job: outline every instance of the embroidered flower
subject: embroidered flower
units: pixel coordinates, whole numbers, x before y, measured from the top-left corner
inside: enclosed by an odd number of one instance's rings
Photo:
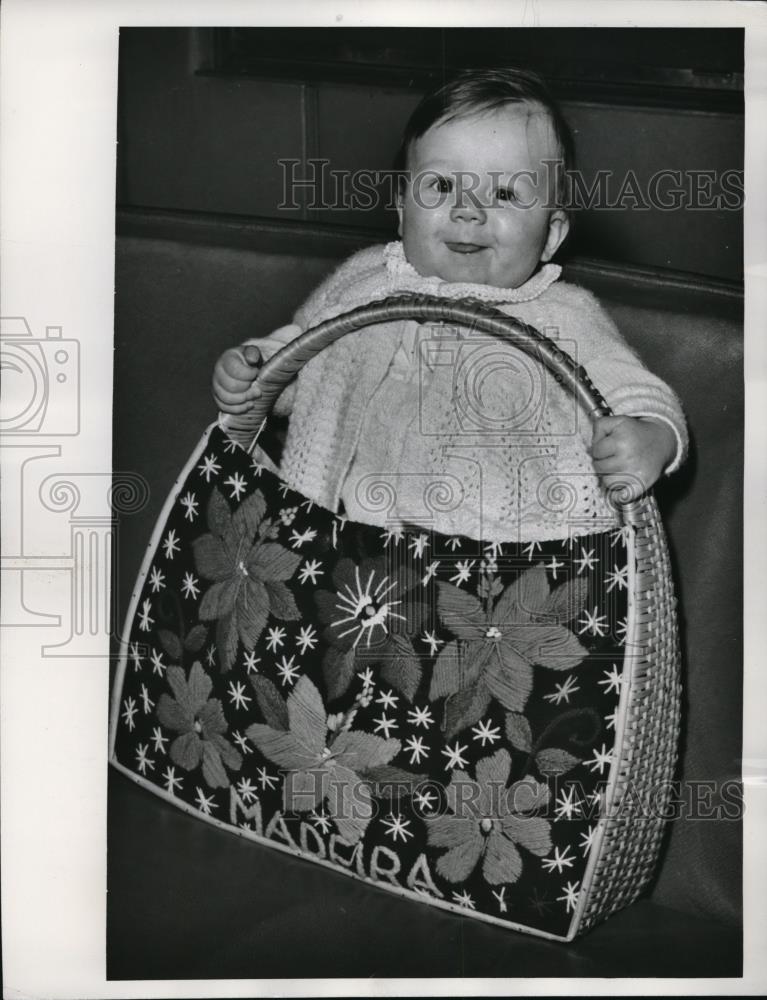
[[[373,815],[371,787],[361,774],[368,768],[376,768],[388,763],[400,750],[400,740],[383,738],[340,725],[337,716],[328,716],[319,691],[307,676],[300,679],[287,699],[287,729],[279,729],[263,724],[252,724],[245,734],[262,752],[280,768],[286,770],[284,796],[289,809],[300,812],[316,810],[325,800],[339,833],[349,843],[359,842]]]
[[[385,557],[365,559],[358,565],[348,558],[341,559],[334,568],[332,576],[335,592],[320,589],[314,593],[320,619],[327,627],[323,637],[329,645],[323,664],[329,699],[345,694],[355,673],[361,667],[360,660],[382,664],[381,678],[412,700],[421,677],[421,666],[410,638],[421,633],[426,614],[426,604],[422,596],[419,578],[405,567],[399,567],[396,577],[392,574]]]
[[[503,591],[494,606],[492,590],[487,590],[484,605],[476,596],[448,583],[439,583],[438,611],[444,625],[458,637],[444,646],[435,663],[429,696],[433,700],[446,696],[444,728],[447,739],[460,730],[477,722],[484,716],[493,697],[511,712],[522,712],[532,688],[534,664],[556,670],[568,670],[578,665],[587,654],[587,650],[562,622],[575,618],[585,599],[585,586],[582,580],[569,581],[550,591],[544,567],[539,565],[523,573]]]
[[[270,539],[276,536],[277,529],[265,515],[266,505],[262,492],[257,491],[247,498],[231,514],[228,503],[216,488],[211,495],[207,513],[210,532],[196,539],[192,545],[198,573],[214,583],[204,594],[199,607],[199,615],[202,620],[218,619],[217,646],[222,657],[223,670],[233,667],[238,637],[247,652],[251,652],[263,632],[270,613],[281,620],[295,620],[300,616],[293,597],[284,582],[292,577],[302,557]]]
[[[449,813],[426,819],[428,843],[433,847],[448,849],[437,861],[436,870],[452,884],[465,881],[481,860],[483,877],[491,885],[516,882],[522,873],[523,861],[517,845],[540,857],[545,857],[551,850],[550,822],[529,814],[546,803],[549,794],[547,788],[528,778],[507,787],[511,764],[509,753],[501,748],[492,756],[479,760],[476,766],[476,780],[472,780],[464,770],[455,770],[446,792]]]
[[[208,698],[213,685],[198,660],[192,666],[187,680],[180,666],[168,666],[167,679],[175,697],[162,694],[157,709],[157,716],[161,724],[180,734],[170,746],[170,759],[189,772],[202,764],[203,777],[210,787],[227,787],[231,783],[223,765],[232,770],[239,770],[242,763],[241,754],[226,740],[227,724],[220,700]]]

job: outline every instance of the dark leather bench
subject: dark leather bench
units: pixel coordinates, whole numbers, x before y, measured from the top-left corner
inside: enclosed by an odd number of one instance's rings
[[[736,818],[680,818],[670,826],[661,867],[648,896],[572,945],[554,944],[431,910],[240,839],[182,814],[114,771],[110,773],[108,850],[108,977],[113,978],[185,978],[366,976],[740,976],[741,827]],[[679,392],[689,419],[693,447],[686,467],[657,490],[669,535],[678,588],[684,657],[684,720],[679,775],[688,803],[697,795],[698,811],[723,807],[732,815],[733,784],[723,801],[720,788],[739,777],[741,751],[742,337],[741,300],[729,288],[573,262],[567,276],[597,291],[634,348]],[[115,471],[140,472],[150,486],[147,506],[119,521],[117,605],[121,622],[139,565],[164,498],[204,427],[215,417],[208,386],[214,361],[224,347],[288,322],[295,307],[334,264],[362,242],[349,233],[330,238],[310,230],[225,224],[209,227],[188,219],[160,217],[122,219],[118,235],[116,291]]]

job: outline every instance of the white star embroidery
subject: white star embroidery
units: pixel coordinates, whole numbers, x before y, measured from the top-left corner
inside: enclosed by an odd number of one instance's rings
[[[289,683],[294,683],[299,673],[299,667],[294,664],[295,657],[291,656],[289,661],[283,654],[280,664],[277,667],[283,686]]]
[[[244,802],[248,804],[257,798],[257,791],[250,779],[243,778],[237,783],[236,788],[237,792]]]
[[[248,674],[252,672],[258,672],[257,664],[260,662],[260,658],[257,658],[254,651],[248,652],[244,652],[244,665]]]
[[[613,570],[606,575],[605,581],[608,585],[607,590],[609,594],[616,586],[618,590],[623,590],[627,589],[628,583],[629,566],[625,566],[621,568],[614,564]]]
[[[574,564],[578,567],[578,574],[580,575],[583,571],[592,569],[600,561],[594,557],[594,549],[590,549],[587,554],[585,547],[581,546],[581,558],[574,560]]]
[[[162,653],[158,654],[156,650],[153,647],[151,656],[152,668],[152,673],[160,676],[164,676],[163,672],[167,669],[166,666],[162,661]]]
[[[605,687],[605,693],[609,693],[612,691],[619,692],[622,684],[622,678],[617,666],[618,665],[614,665],[610,671],[603,671],[603,679],[597,682],[599,685]]]
[[[429,645],[430,649],[430,655],[434,656],[438,653],[439,646],[444,644],[444,640],[438,639],[436,638],[435,634],[425,630],[422,641]]]
[[[376,703],[384,705],[385,708],[395,708],[398,702],[398,699],[391,690],[387,693],[381,692],[379,696],[376,700]]]
[[[196,495],[190,491],[187,491],[186,495],[180,499],[180,503],[185,509],[185,519],[191,522],[193,521],[198,512],[198,503],[196,499]]]
[[[446,770],[452,769],[456,767],[463,767],[467,765],[468,761],[462,756],[463,752],[467,749],[468,745],[462,745],[456,740],[454,748],[447,747],[440,752],[449,758],[445,766]]]
[[[567,818],[568,820],[573,818],[573,816],[581,812],[581,802],[575,799],[576,786],[571,786],[566,794],[564,790],[555,802],[555,819]]]
[[[500,727],[491,727],[490,721],[486,722],[480,721],[477,725],[472,728],[473,740],[481,740],[483,749],[488,740],[492,746],[495,740],[500,739]]]
[[[286,483],[281,483],[279,489],[284,499],[291,490],[291,487]]]
[[[582,626],[579,630],[579,635],[587,631],[592,635],[601,637],[605,635],[607,630],[607,618],[603,615],[598,615],[598,609],[595,605],[593,612],[583,611],[585,621],[579,621],[577,625]]]
[[[429,708],[425,706],[424,707],[416,708],[408,711],[408,721],[412,724],[418,726],[422,726],[427,729],[433,721],[433,717]]]
[[[134,662],[134,670],[137,671],[141,669],[142,657],[140,654],[138,643],[130,643],[129,656]]]
[[[628,622],[625,617],[617,622],[616,627],[616,636],[620,645],[625,645],[627,636],[628,626]]]
[[[286,630],[281,627],[273,627],[268,630],[267,637],[267,648],[272,652],[276,652],[278,647],[282,647],[284,638],[286,634]]]
[[[152,588],[152,592],[156,593],[165,586],[164,575],[158,567],[153,567],[151,575],[150,582]]]
[[[454,552],[456,548],[460,548],[462,544],[462,540],[461,537],[455,536],[447,539],[446,544],[450,546],[452,551]]]
[[[199,592],[197,585],[199,581],[197,577],[196,579],[191,572],[186,572],[184,578],[182,585],[182,589],[185,598],[191,597],[196,600]]]
[[[425,588],[432,579],[433,579],[440,564],[440,560],[435,560],[427,568],[426,572],[423,577],[421,582]]]
[[[605,718],[606,728],[614,730],[617,720],[618,711],[616,708],[612,713],[608,714]]]
[[[576,910],[578,896],[579,882],[568,882],[567,886],[564,889],[564,895],[557,897],[557,901],[562,901],[566,903],[566,912],[570,912]]]
[[[317,643],[317,634],[311,625],[301,628],[299,634],[296,639],[296,645],[300,648],[300,652],[303,656],[307,649],[314,649]]]
[[[265,767],[257,769],[258,779],[262,789],[269,787],[270,791],[276,784],[278,779],[268,774]]]
[[[408,829],[410,825],[410,821],[402,818],[401,813],[396,816],[390,814],[388,819],[382,821],[387,833],[395,842],[399,836],[404,842],[414,834]]]
[[[551,694],[545,695],[543,699],[555,704],[559,704],[563,701],[569,704],[569,696],[581,689],[576,685],[576,679],[573,674],[569,674],[563,683],[555,683],[555,691]]]
[[[289,540],[293,548],[298,548],[304,544],[313,541],[317,534],[317,530],[309,528],[301,532],[294,530],[291,533]]]
[[[307,513],[311,512],[314,506],[314,501],[307,499],[302,502],[299,506],[306,509]]]
[[[323,833],[327,833],[331,827],[331,823],[323,809],[318,813],[315,809],[310,815],[311,820]]]
[[[128,696],[123,703],[124,706],[123,719],[131,732],[135,727],[134,715],[137,713],[137,707],[134,699]]]
[[[338,534],[339,531],[343,530],[348,520],[347,515],[340,515],[334,519],[332,530],[332,545],[334,549],[337,548]]]
[[[319,568],[321,564],[319,560],[311,560],[304,563],[299,571],[298,576],[301,583],[306,583],[307,579],[311,579],[311,584],[316,584],[318,576],[323,575],[324,571]]]
[[[423,810],[431,809],[432,803],[436,798],[436,795],[429,790],[424,791],[417,791],[413,794],[419,808]]]
[[[142,609],[139,615],[139,629],[143,631],[150,631],[154,621],[150,616],[151,604],[149,599],[145,599],[142,603]]]
[[[489,557],[494,561],[503,554],[502,549],[502,543],[494,541],[487,543],[485,550],[485,555]]]
[[[149,750],[147,744],[138,744],[136,755],[137,759],[137,769],[142,775],[146,775],[146,768],[154,769],[154,762],[147,757]]]
[[[536,541],[532,541],[526,546],[521,550],[526,554],[528,561],[532,561],[533,556],[536,551],[541,551],[541,543]]]
[[[240,495],[246,491],[246,480],[237,473],[236,473],[224,480],[224,485],[231,487],[230,499],[234,499],[237,503],[240,499]]]
[[[149,714],[154,706],[154,702],[150,699],[148,690],[143,683],[141,686],[141,697],[143,704],[143,708],[144,714]]]
[[[211,667],[215,665],[215,658],[216,648],[215,644],[211,644],[209,648],[206,653],[206,659],[207,665]]]
[[[374,719],[375,727],[375,732],[383,731],[385,739],[389,739],[389,730],[398,728],[397,724],[394,720],[390,720],[382,713],[381,719]]]
[[[454,891],[452,894],[454,902],[461,906],[474,910],[476,907],[474,901],[467,891],[460,893]]]
[[[550,872],[556,870],[560,875],[565,867],[572,867],[575,859],[569,853],[569,845],[560,851],[561,848],[554,846],[554,856],[550,858],[546,858],[542,859],[542,864],[545,869]]]
[[[217,808],[218,804],[214,800],[212,793],[210,798],[206,797],[202,789],[198,786],[196,789],[196,799],[198,808],[206,815],[211,815],[211,810]]]
[[[206,477],[206,482],[210,482],[211,475],[217,475],[221,467],[217,463],[216,455],[211,455],[213,456],[203,458],[203,463],[197,467],[201,474]]]
[[[558,561],[555,556],[552,556],[551,563],[545,564],[545,568],[549,569],[552,573],[553,577],[556,582],[557,579],[557,573],[560,568],[566,566],[565,562]]]
[[[167,560],[172,560],[175,553],[179,550],[180,546],[174,529],[171,529],[163,542],[164,553]]]
[[[244,755],[245,754],[252,753],[252,749],[248,744],[245,736],[238,731],[232,731],[232,737],[234,741],[238,746]]]
[[[420,533],[417,537],[410,540],[409,547],[415,558],[421,559],[425,551],[429,544],[428,537],[425,533]]]
[[[615,546],[618,542],[622,543],[623,547],[627,547],[631,534],[631,527],[627,525],[616,530],[611,541],[611,546]]]
[[[503,886],[499,892],[492,890],[492,894],[494,898],[495,898],[499,905],[499,911],[503,913],[507,912],[507,906],[505,899],[506,886]]]
[[[388,546],[390,541],[394,540],[396,546],[401,541],[404,535],[403,529],[400,527],[395,527],[391,529],[383,531],[380,536],[385,539],[384,543],[384,547]]]
[[[176,788],[182,788],[182,779],[175,776],[175,768],[169,765],[168,765],[163,775],[166,789],[171,795],[175,795]]]
[[[581,841],[579,845],[581,847],[583,855],[586,856],[590,852],[594,845],[596,832],[597,832],[597,825],[589,826],[589,831],[581,834]]]
[[[586,762],[592,772],[599,771],[600,777],[605,767],[609,767],[612,763],[613,759],[613,755],[612,750],[607,748],[603,742],[601,750],[593,750],[594,756]]]
[[[456,567],[459,571],[454,576],[450,578],[450,582],[456,583],[458,585],[469,580],[471,570],[475,562],[475,560],[456,561]]]
[[[242,682],[239,681],[236,683],[232,681],[229,684],[228,693],[231,701],[234,705],[236,709],[246,709],[251,700],[245,693],[245,688]]]
[[[428,757],[429,747],[424,745],[422,736],[411,736],[405,743],[405,748],[411,753],[410,760],[410,764],[420,764],[422,758]]]
[[[261,463],[260,463],[255,457],[251,459],[251,467],[254,471],[254,478],[259,478],[264,470],[265,466]]]
[[[154,742],[154,752],[165,753],[164,743],[168,742],[168,738],[163,736],[161,728],[159,726],[153,728],[152,738]]]

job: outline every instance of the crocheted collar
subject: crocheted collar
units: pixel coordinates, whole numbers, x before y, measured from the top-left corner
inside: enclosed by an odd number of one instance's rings
[[[446,282],[436,276],[425,277],[419,274],[405,257],[402,241],[393,241],[384,246],[384,257],[386,269],[394,289],[398,290],[428,293],[447,298],[475,298],[490,302],[505,302],[516,303],[534,300],[559,278],[562,270],[559,265],[549,263],[545,265],[523,284],[516,288],[503,288],[483,284]]]

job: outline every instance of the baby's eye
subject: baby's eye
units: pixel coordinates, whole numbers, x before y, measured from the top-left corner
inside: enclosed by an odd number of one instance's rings
[[[496,190],[496,197],[500,202],[507,203],[517,202],[517,197],[512,187],[501,187]]]
[[[447,194],[451,192],[453,188],[453,182],[449,178],[438,176],[435,177],[431,184],[432,188],[440,194]]]

